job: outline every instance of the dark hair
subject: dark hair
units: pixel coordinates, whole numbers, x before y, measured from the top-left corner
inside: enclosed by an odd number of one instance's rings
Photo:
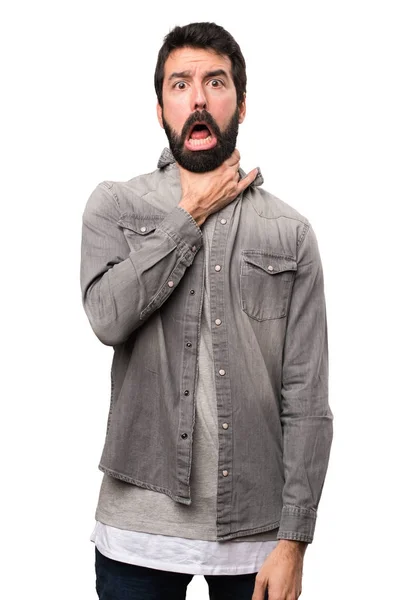
[[[164,68],[166,60],[172,51],[178,48],[187,47],[207,49],[213,50],[220,55],[226,56],[231,60],[232,68],[232,75],[236,90],[237,96],[237,103],[239,106],[244,99],[247,81],[245,61],[239,46],[231,34],[222,27],[212,22],[202,22],[198,23],[191,23],[185,26],[177,26],[166,35],[162,46],[159,52],[154,77],[154,83],[158,101],[161,107],[163,106],[162,97],[162,91],[164,76]]]

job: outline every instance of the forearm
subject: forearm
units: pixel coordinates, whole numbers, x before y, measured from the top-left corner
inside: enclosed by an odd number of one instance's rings
[[[122,229],[118,224],[119,213],[102,188],[88,203],[83,217],[81,275],[82,297],[85,310],[94,331],[101,341],[109,346],[121,343],[155,311],[160,307],[173,292],[187,269],[192,263],[195,255],[202,244],[201,232],[189,214],[181,208],[176,207],[160,222],[155,230],[148,235],[142,248],[131,252]]]

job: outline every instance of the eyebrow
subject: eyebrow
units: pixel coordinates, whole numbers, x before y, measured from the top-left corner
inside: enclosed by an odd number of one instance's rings
[[[210,71],[205,73],[204,78],[214,77],[221,76],[228,78],[228,75],[225,70],[221,69],[215,69],[217,70]],[[169,76],[168,81],[171,81],[172,79],[181,78],[189,78],[192,76],[191,71],[184,71],[180,72],[174,72]]]

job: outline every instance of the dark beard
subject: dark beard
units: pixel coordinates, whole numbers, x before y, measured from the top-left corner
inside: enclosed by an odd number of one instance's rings
[[[239,124],[239,110],[237,106],[235,111],[226,129],[222,132],[213,118],[207,111],[196,111],[188,118],[184,125],[180,136],[171,128],[162,115],[162,120],[167,137],[169,141],[170,149],[177,163],[187,170],[194,172],[201,173],[214,170],[220,166],[235,150]],[[188,133],[193,124],[200,121],[210,126],[217,140],[216,146],[208,150],[204,150],[190,151],[185,148],[184,143]]]

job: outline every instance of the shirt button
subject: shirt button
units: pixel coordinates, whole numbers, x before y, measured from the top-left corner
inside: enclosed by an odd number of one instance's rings
[[[191,250],[193,251],[191,252],[196,252],[196,248],[197,250],[196,246],[192,246]]]
[[[220,223],[224,225],[225,224],[227,223],[227,220],[223,218],[220,220]]]
[[[221,325],[222,321],[220,319],[216,319],[215,322],[215,323],[217,326]]]
[[[196,294],[195,293],[195,290],[191,289],[189,293],[192,295]]]
[[[187,347],[191,347],[192,345],[192,343],[191,342],[187,342],[186,345]]]
[[[228,474],[228,471],[227,470],[223,470],[222,473],[225,478]]]
[[[146,232],[147,228],[146,226],[142,226],[140,229],[141,232]]]
[[[168,286],[172,288],[174,286],[174,282],[172,281],[168,281]]]
[[[273,266],[271,265],[270,264],[267,268],[269,272],[270,270],[270,272],[274,270]]]
[[[183,433],[182,435],[181,433],[181,438],[184,439],[185,439],[189,436],[188,435],[187,433]]]
[[[221,266],[220,265],[216,265],[215,267],[215,271],[219,271],[218,272],[221,270]]]
[[[222,369],[220,369],[219,372],[220,375],[223,376],[226,374],[226,371]]]
[[[188,396],[190,392],[188,391],[190,390],[185,390],[184,393],[185,396]]]
[[[229,426],[228,423],[223,423],[222,426],[224,429],[228,429]]]

